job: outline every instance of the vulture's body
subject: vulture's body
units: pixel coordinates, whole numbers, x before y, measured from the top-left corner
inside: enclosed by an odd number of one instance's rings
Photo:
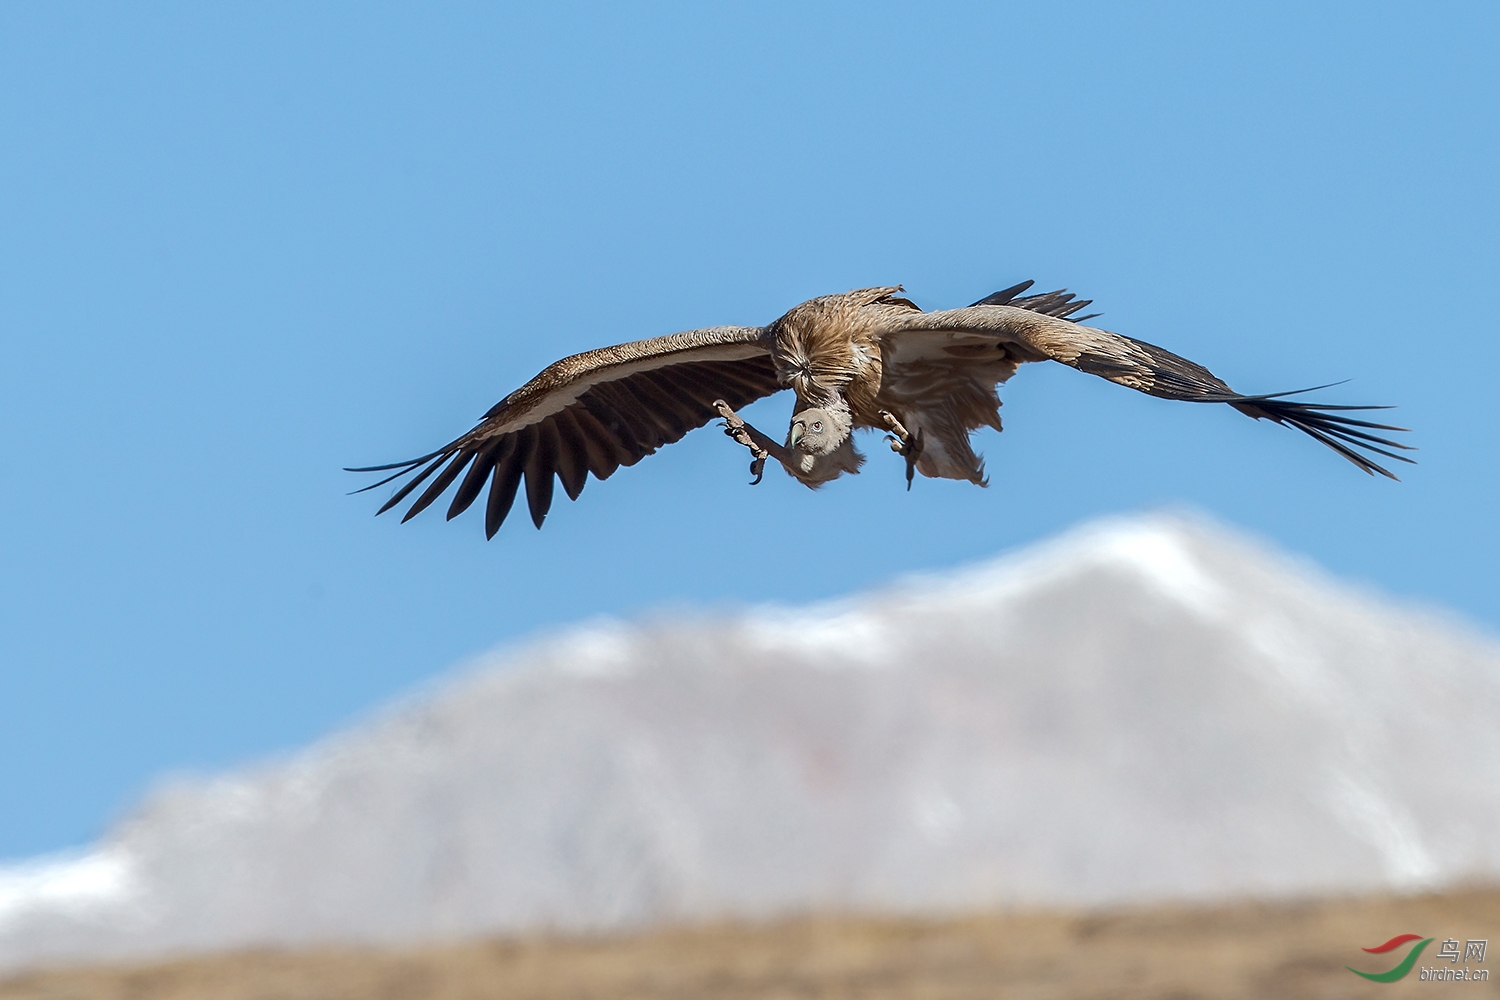
[[[810,299],[765,327],[715,327],[604,348],[562,359],[492,408],[475,428],[434,453],[404,462],[352,471],[393,471],[368,489],[410,475],[380,512],[399,504],[430,479],[403,519],[419,514],[462,477],[447,513],[450,519],[469,507],[488,486],[486,533],[492,537],[507,515],[524,480],[528,508],[538,528],[550,508],[555,478],[574,499],[591,473],[601,480],[721,415],[728,433],[754,453],[756,474],[772,456],[792,475],[813,488],[862,465],[851,431],[862,428],[890,431],[893,449],[906,457],[908,486],[913,473],[985,484],[983,462],[971,448],[970,433],[983,426],[1001,429],[997,389],[1022,363],[1053,360],[1161,398],[1229,404],[1247,415],[1295,426],[1366,471],[1396,478],[1364,453],[1410,461],[1385,449],[1406,447],[1370,432],[1403,429],[1351,418],[1337,411],[1374,409],[1290,401],[1287,395],[1240,396],[1205,368],[1153,345],[1083,324],[1074,314],[1088,304],[1063,291],[1023,297],[1028,281],[961,309],[924,312],[890,286]],[[776,442],[739,419],[733,410],[786,388],[793,391],[797,403],[786,443]]]

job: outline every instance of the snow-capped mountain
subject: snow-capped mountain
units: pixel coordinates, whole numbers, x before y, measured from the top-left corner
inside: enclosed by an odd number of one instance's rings
[[[286,761],[158,792],[92,853],[0,870],[0,965],[316,940],[403,941],[544,928],[593,929],[812,910],[913,911],[1406,888],[1500,875],[1500,646],[1455,621],[1357,592],[1294,560],[1198,518],[1160,515],[1095,523],[1015,556],[819,606],[685,620],[600,622],[492,655],[445,683]]]

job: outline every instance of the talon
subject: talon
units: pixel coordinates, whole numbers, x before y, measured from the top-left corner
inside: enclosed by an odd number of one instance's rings
[[[713,407],[723,419],[723,429],[725,434],[750,451],[753,459],[750,468],[753,478],[750,485],[757,485],[762,481],[766,459],[769,457],[769,452],[758,444],[752,435],[750,426],[723,400],[714,400]]]
[[[907,446],[911,439],[911,435],[900,421],[889,410],[880,410],[879,415],[883,421],[901,443],[903,447]]]
[[[905,458],[907,490],[910,491],[916,469],[916,464],[923,448],[923,432],[920,426],[913,436],[896,416],[887,410],[882,410],[878,412],[882,420],[893,433],[886,438],[892,450]]]
[[[914,437],[897,417],[888,410],[882,410],[878,412],[882,420],[893,433],[886,438],[892,450],[906,459],[906,472],[907,490],[910,491],[915,472],[916,464],[922,450],[922,430],[920,426]]]
[[[742,425],[738,426],[726,422],[721,425],[726,436],[748,447],[747,436]]]

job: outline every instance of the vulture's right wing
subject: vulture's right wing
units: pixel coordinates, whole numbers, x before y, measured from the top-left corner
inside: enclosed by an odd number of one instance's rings
[[[1344,413],[1387,408],[1376,406],[1325,405],[1288,399],[1297,393],[1241,395],[1204,367],[1151,344],[1067,319],[1047,308],[1017,308],[1022,303],[992,304],[995,297],[964,309],[903,314],[883,335],[897,359],[939,354],[995,364],[997,357],[1014,362],[1053,360],[1153,396],[1182,401],[1228,404],[1246,415],[1295,427],[1339,453],[1363,471],[1397,478],[1366,452],[1409,463],[1410,459],[1386,449],[1414,450],[1372,431],[1406,431],[1400,427],[1356,419]],[[1067,298],[1058,301],[1063,308],[1069,304]]]
[[[556,362],[491,409],[472,430],[433,453],[404,462],[346,470],[356,472],[395,472],[365,490],[411,475],[377,513],[393,508],[436,472],[436,477],[406,511],[403,521],[415,516],[437,499],[467,469],[446,514],[451,519],[469,507],[489,482],[485,523],[486,537],[493,537],[510,510],[524,474],[527,502],[533,522],[539,529],[552,503],[554,474],[571,500],[581,493],[589,473],[602,480],[718,416],[711,404],[720,398],[736,409],[778,391],[779,386],[762,327],[716,327],[619,345],[578,354]]]

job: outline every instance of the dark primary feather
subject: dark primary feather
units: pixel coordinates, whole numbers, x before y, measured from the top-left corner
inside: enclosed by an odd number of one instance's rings
[[[1078,300],[1074,294],[1062,289],[1030,296],[1017,297],[1035,284],[1034,280],[1026,280],[985,297],[970,306],[997,305],[1007,305],[1076,322],[1080,322],[1097,317],[1101,313],[1094,313],[1083,316],[1074,316],[1073,314],[1091,304],[1093,300]]]
[[[401,520],[407,521],[425,509],[443,493],[465,466],[477,456],[478,450],[466,448],[455,450],[452,459],[414,503]]]
[[[1262,397],[1242,397],[1225,401],[1241,412],[1258,419],[1269,419],[1298,429],[1331,448],[1368,473],[1379,473],[1392,479],[1400,478],[1353,449],[1360,449],[1414,465],[1414,460],[1387,450],[1377,445],[1409,451],[1415,448],[1366,432],[1372,430],[1408,432],[1409,428],[1342,417],[1333,411],[1366,411],[1392,408],[1387,406],[1359,406],[1318,404],[1286,400],[1277,397],[1295,394],[1285,393]]]
[[[493,468],[491,486],[486,508],[485,530],[487,539],[492,538],[501,526],[513,504],[519,486],[523,461],[509,461],[513,454],[519,447],[518,441],[519,435],[510,435],[503,453]]]

